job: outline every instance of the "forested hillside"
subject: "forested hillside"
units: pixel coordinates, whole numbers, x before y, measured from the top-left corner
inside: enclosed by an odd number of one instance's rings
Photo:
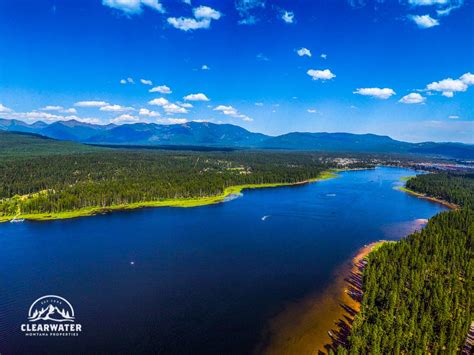
[[[463,174],[452,172],[448,173],[442,173],[418,175],[416,178],[410,179],[406,182],[406,187],[411,190],[422,193],[462,206],[473,206],[474,196],[474,174]]]
[[[22,157],[49,156],[77,153],[84,153],[104,150],[107,148],[98,148],[77,143],[72,142],[60,141],[35,134],[29,133],[15,133],[3,131],[0,130],[0,160],[10,159],[14,159]]]
[[[29,213],[41,213],[69,211],[87,207],[101,207],[167,199],[185,198],[211,196],[222,193],[226,187],[235,185],[269,183],[293,183],[317,177],[321,172],[333,166],[316,154],[241,152],[178,152],[137,150],[105,150],[84,154],[64,154],[53,157],[46,156],[0,160],[0,216],[5,216]]]
[[[431,194],[464,206],[461,210],[445,212],[433,217],[421,232],[415,233],[397,243],[389,243],[370,255],[368,264],[364,271],[363,284],[364,292],[361,311],[354,322],[349,340],[350,353],[359,354],[393,354],[455,353],[460,350],[465,339],[471,322],[474,317],[474,221],[472,176],[457,174],[427,174],[409,180],[409,188],[419,192]]]

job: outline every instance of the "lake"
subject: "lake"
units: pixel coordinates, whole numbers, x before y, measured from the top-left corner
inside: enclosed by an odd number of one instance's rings
[[[0,224],[0,353],[5,354],[22,352],[109,353],[239,354],[252,353],[261,340],[269,321],[289,305],[302,299],[307,295],[322,292],[331,282],[333,271],[363,245],[381,239],[398,239],[410,233],[423,220],[445,210],[443,206],[411,196],[395,189],[401,177],[416,174],[414,170],[380,167],[372,170],[342,172],[338,178],[305,185],[245,191],[242,197],[221,204],[192,208],[152,208],[67,220]],[[51,294],[62,296],[73,305],[77,321],[84,329],[77,337],[26,337],[20,330],[20,324],[27,323],[28,308],[38,297]]]

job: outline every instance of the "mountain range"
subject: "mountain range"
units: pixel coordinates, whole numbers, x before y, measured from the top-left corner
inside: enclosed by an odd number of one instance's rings
[[[49,124],[39,121],[31,124],[18,120],[0,119],[0,130],[8,131],[33,133],[60,140],[66,140],[84,143],[105,145],[186,146],[240,148],[294,150],[332,152],[359,152],[374,153],[415,154],[462,159],[474,159],[474,145],[458,143],[437,143],[433,142],[411,143],[395,140],[387,136],[371,134],[334,133],[323,132],[319,133],[294,132],[277,136],[272,136],[251,132],[239,126],[228,124],[216,124],[208,122],[191,122],[167,125],[151,123],[141,123],[117,125],[100,125],[85,123],[74,120],[53,122]]]

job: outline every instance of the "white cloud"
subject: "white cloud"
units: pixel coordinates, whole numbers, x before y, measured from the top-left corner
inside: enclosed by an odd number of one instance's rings
[[[192,104],[188,102],[182,103],[183,102],[178,102],[177,104],[182,107],[188,108],[192,108],[193,106]]]
[[[294,22],[294,14],[293,12],[284,10],[282,13],[281,17],[284,22],[290,24]]]
[[[170,25],[178,29],[185,31],[190,31],[200,29],[208,29],[210,26],[211,21],[208,19],[204,19],[199,21],[195,20],[197,19],[180,17],[180,18],[171,17],[167,19],[167,21]]]
[[[184,97],[183,99],[187,101],[210,101],[210,100],[205,94],[201,93],[196,93],[198,94],[190,94]]]
[[[80,122],[92,124],[101,124],[102,122],[99,118],[89,117],[76,117],[74,119]]]
[[[188,122],[189,121],[185,118],[171,118],[167,119],[167,122],[171,124],[184,124]]]
[[[302,47],[304,48],[302,48],[298,50],[297,49],[297,54],[300,56],[306,56],[311,57],[312,55],[310,50],[306,48]]]
[[[151,8],[159,12],[164,13],[165,11],[165,10],[159,0],[141,0],[141,2],[142,4]]]
[[[149,117],[157,117],[161,116],[159,112],[149,110],[145,108],[141,108],[138,113],[139,115]]]
[[[81,107],[101,107],[109,105],[110,104],[104,101],[80,101],[75,103],[74,102],[74,106]]]
[[[135,110],[131,107],[125,107],[120,105],[114,104],[116,105],[108,105],[100,107],[100,111],[115,112],[122,112]]]
[[[48,105],[46,106],[45,106],[41,108],[40,109],[40,110],[47,111],[58,111],[63,109],[63,107],[62,106]]]
[[[399,102],[407,104],[415,104],[424,103],[426,100],[427,99],[418,93],[410,93],[410,94],[403,96],[399,101]]]
[[[13,110],[7,107],[0,103],[0,113],[3,113],[12,112]]]
[[[467,91],[468,87],[474,85],[474,75],[470,73],[464,73],[459,79],[455,79],[449,78],[436,82],[431,82],[433,83],[428,84],[425,90],[430,91],[442,92],[440,93],[446,97],[453,97],[455,92],[463,92]]]
[[[157,0],[102,0],[102,4],[109,7],[122,11],[127,15],[140,14],[143,10],[143,6],[149,7],[161,13],[165,13],[165,10],[161,3]]]
[[[238,24],[243,25],[253,25],[257,23],[258,19],[254,12],[259,10],[263,10],[265,7],[265,0],[235,0],[235,7],[240,17]]]
[[[188,5],[192,5],[191,2],[191,0],[183,0],[184,3]]]
[[[150,93],[158,92],[164,94],[170,94],[172,93],[171,89],[168,86],[164,85],[160,85],[162,86],[157,86],[149,90]]]
[[[185,108],[173,103],[171,103],[163,106],[164,111],[168,114],[189,113],[187,112],[189,111]]]
[[[157,98],[148,102],[148,104],[153,105],[162,106],[164,106],[170,103],[169,102],[167,99],[163,98]]]
[[[167,21],[170,25],[178,29],[185,31],[190,31],[200,29],[208,29],[210,26],[212,20],[218,20],[223,15],[218,11],[213,9],[207,6],[200,6],[193,9],[194,18],[190,18],[180,17],[179,18],[173,17],[168,18]]]
[[[183,107],[173,103],[170,103],[167,99],[163,98],[157,98],[148,102],[148,104],[153,105],[161,106],[167,114],[185,113],[189,113],[187,109]]]
[[[37,120],[56,121],[65,120],[66,118],[65,116],[61,115],[53,114],[45,112],[32,111],[30,112],[24,112],[14,113],[13,115],[20,119],[33,120]],[[70,115],[69,119],[73,118]]]
[[[463,5],[463,1],[461,0],[456,3],[453,0],[453,5],[451,5],[445,8],[441,9],[437,9],[436,11],[439,17],[446,16],[448,16],[451,12],[451,11],[459,8]]]
[[[120,84],[124,85],[127,84],[133,84],[135,83],[133,78],[129,77],[125,79],[121,79],[120,82]]]
[[[452,11],[459,8],[463,6],[465,0],[399,0],[398,2],[404,5],[409,5],[412,9],[418,7],[422,7],[427,8],[432,7],[434,8],[429,11],[436,10],[438,17],[448,16]],[[434,24],[438,25],[438,20],[432,18],[427,15],[422,16],[418,16],[418,20],[421,22],[421,28],[426,28],[433,27],[433,23]],[[349,4],[353,7],[362,7],[368,4],[371,1],[365,0],[348,0]],[[372,2],[376,3],[390,3],[386,0],[378,0]],[[409,18],[415,20],[413,15],[410,15]]]
[[[261,102],[256,102],[255,105],[258,106],[263,106],[265,105]]]
[[[319,56],[323,59],[327,59],[327,54],[322,54]]]
[[[307,74],[312,77],[313,80],[330,80],[336,77],[336,75],[332,73],[329,69],[321,70],[315,70],[311,69],[307,71]]]
[[[440,5],[444,5],[448,3],[450,1],[446,0],[408,0],[408,2],[410,5],[417,6],[423,6]]]
[[[307,112],[310,113],[315,113],[318,111],[315,109],[307,109]]]
[[[396,94],[394,90],[390,88],[358,88],[357,90],[352,93],[367,96],[371,96],[380,99],[387,99]]]
[[[468,73],[464,73],[460,78],[461,81],[465,83],[465,84],[469,86],[474,85],[474,74]]]
[[[40,108],[40,110],[45,111],[55,111],[63,113],[76,114],[77,112],[78,111],[74,108],[69,108],[67,109],[61,106],[53,105],[47,105],[47,106]]]
[[[254,121],[251,118],[243,114],[239,113],[237,109],[231,106],[220,105],[216,107],[215,106],[214,111],[219,111],[221,112],[225,115],[233,117],[242,119],[244,121]]]
[[[149,86],[153,85],[152,81],[150,80],[144,79],[140,79],[140,82],[145,85],[151,85]]]
[[[209,65],[208,67],[205,63],[204,65],[202,65],[201,69],[204,70],[210,70]]]
[[[194,17],[197,19],[209,19],[216,20],[220,19],[221,15],[222,14],[218,11],[213,9],[207,6],[200,6],[198,7],[193,9]]]
[[[461,117],[457,115],[449,115],[448,118],[451,119],[458,119]]]
[[[230,106],[220,105],[214,108],[215,111],[220,111],[227,115],[233,115],[237,113],[237,111],[234,107]]]
[[[11,111],[5,112],[1,115],[5,118],[12,119],[17,119],[29,122],[35,122],[39,120],[48,122],[65,121],[74,120],[87,123],[91,123],[96,124],[102,122],[97,118],[79,117],[75,115],[64,115],[54,114],[47,112],[40,111],[22,112],[15,112]]]
[[[425,29],[437,26],[439,25],[439,21],[438,20],[433,18],[429,15],[409,15],[408,18],[415,22],[419,28]]]
[[[110,121],[112,123],[118,124],[129,123],[135,123],[140,121],[141,120],[137,117],[129,114],[123,114],[115,118]]]
[[[250,15],[245,18],[243,18],[237,22],[239,23],[237,24],[244,25],[253,25],[257,23],[258,21],[257,17],[254,16],[254,15]]]

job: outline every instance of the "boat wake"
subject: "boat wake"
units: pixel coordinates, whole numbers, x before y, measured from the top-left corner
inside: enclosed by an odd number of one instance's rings
[[[24,219],[19,219],[13,218],[15,219],[10,220],[10,223],[19,223],[24,222]]]
[[[231,194],[227,196],[224,198],[224,202],[226,202],[234,200],[243,196],[243,194],[242,193],[239,193],[235,194]]]

